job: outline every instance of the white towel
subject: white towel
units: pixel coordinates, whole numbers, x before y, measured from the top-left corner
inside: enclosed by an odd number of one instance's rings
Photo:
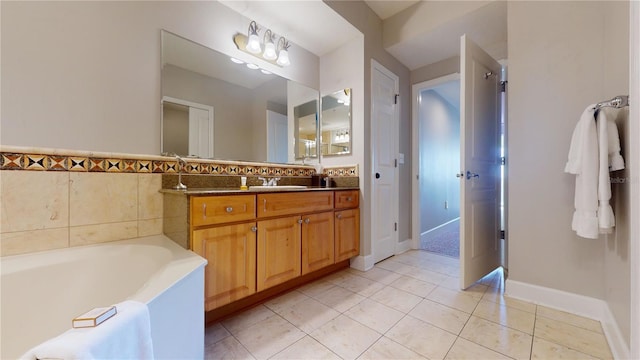
[[[575,197],[574,203],[575,209],[572,222],[572,229],[581,237],[597,239],[599,234],[597,213],[598,207],[598,141],[594,116],[594,103],[585,109],[573,132],[568,159],[565,168],[565,172],[576,174]]]
[[[598,111],[597,119],[599,154],[599,164],[598,197],[599,205],[597,214],[599,225],[599,232],[603,234],[610,234],[615,226],[615,218],[612,207],[609,202],[611,198],[611,185],[609,172],[622,169],[624,168],[624,161],[620,153],[619,137],[616,124],[608,118],[605,107]]]
[[[151,337],[149,312],[146,304],[134,301],[126,301],[116,305],[117,309],[117,314],[96,327],[90,328],[74,328],[33,348],[20,358],[24,359],[63,359],[67,360],[76,359],[153,359],[153,349]]]

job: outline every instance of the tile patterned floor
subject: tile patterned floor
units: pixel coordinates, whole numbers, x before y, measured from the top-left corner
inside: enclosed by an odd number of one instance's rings
[[[290,292],[227,320],[206,328],[205,353],[207,359],[611,359],[612,355],[599,322],[571,314],[505,297],[501,271],[495,271],[466,291],[458,290],[458,260],[415,249],[383,261],[367,272],[347,269]]]

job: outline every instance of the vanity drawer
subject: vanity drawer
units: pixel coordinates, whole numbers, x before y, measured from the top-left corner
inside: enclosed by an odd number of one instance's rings
[[[191,218],[193,227],[224,223],[228,223],[255,219],[256,214],[255,195],[228,195],[226,196],[211,196],[193,197],[191,203]]]
[[[314,192],[297,192],[289,193],[257,194],[258,218],[262,218],[285,215],[292,215],[330,210],[333,209],[334,198],[333,191],[316,191]]]
[[[344,190],[342,191],[335,191],[335,208],[338,209],[357,208],[359,205],[359,190]]]

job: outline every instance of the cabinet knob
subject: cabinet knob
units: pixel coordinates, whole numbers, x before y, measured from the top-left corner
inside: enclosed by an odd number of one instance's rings
[[[297,222],[298,224],[302,224],[303,220],[302,219],[298,219]]]
[[[305,224],[309,224],[310,222],[310,218],[307,218],[304,220]]]
[[[351,202],[352,201],[352,197],[347,197],[347,201]]]
[[[230,206],[226,208],[226,212],[229,213],[231,213],[233,211],[233,207]]]
[[[252,226],[250,230],[253,232],[257,232],[257,227],[256,226]]]
[[[342,219],[342,214],[340,213],[338,214],[336,214],[336,218],[338,219]]]

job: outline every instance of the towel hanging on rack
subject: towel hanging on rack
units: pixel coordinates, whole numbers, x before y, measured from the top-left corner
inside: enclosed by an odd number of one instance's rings
[[[624,169],[624,162],[620,153],[620,144],[616,124],[608,119],[603,107],[617,107],[622,102],[615,102],[614,105],[601,103],[589,105],[583,113],[574,131],[571,142],[568,161],[564,172],[576,174],[575,201],[574,199],[575,210],[572,222],[572,228],[580,237],[597,239],[600,233],[610,233],[615,225],[615,218],[609,202],[611,194],[609,171]],[[596,116],[597,126],[594,120]],[[628,105],[627,101],[624,106]]]

